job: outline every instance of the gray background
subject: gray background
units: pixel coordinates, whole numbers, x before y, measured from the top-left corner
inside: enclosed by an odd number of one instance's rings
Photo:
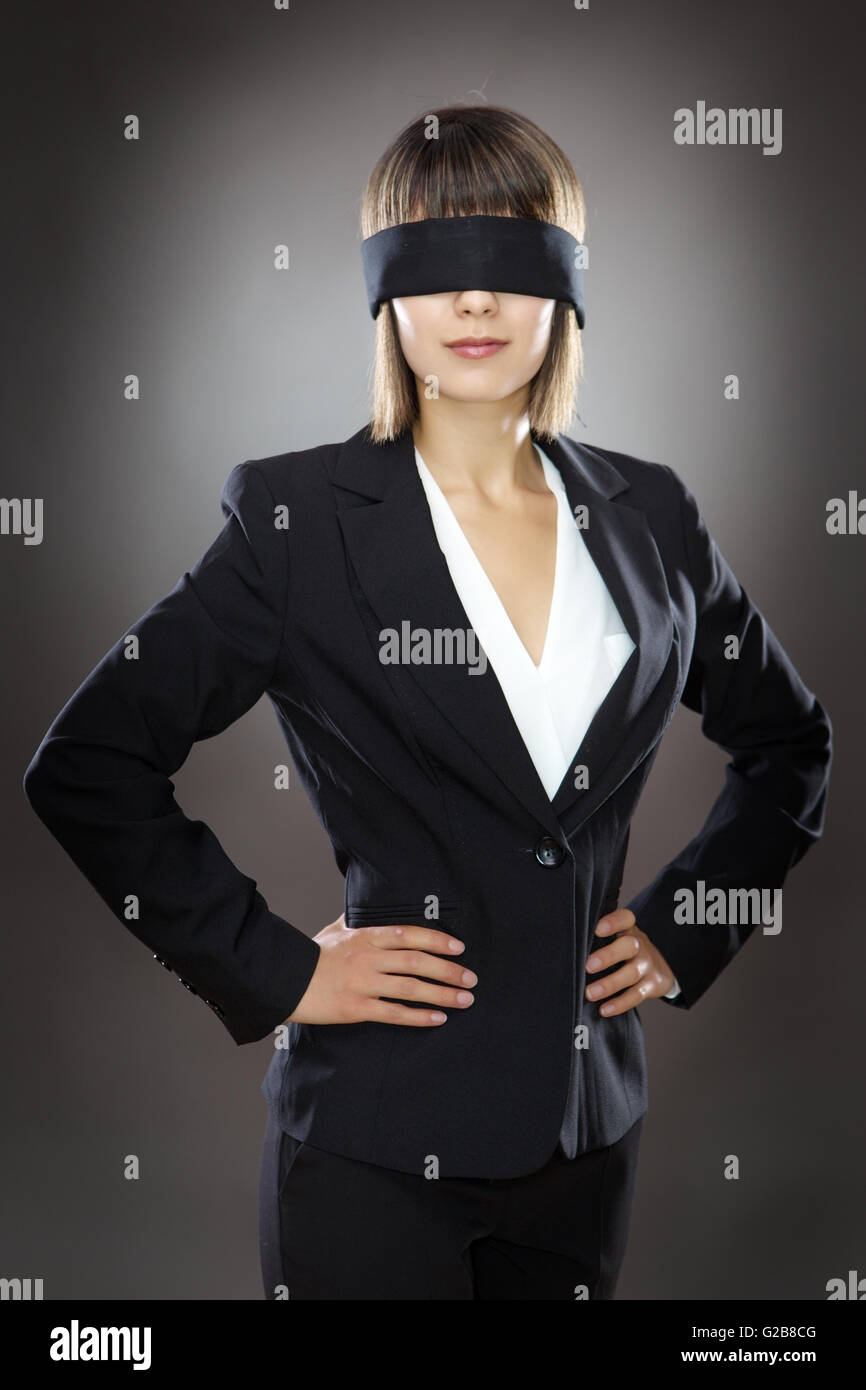
[[[787,881],[781,936],[755,937],[691,1013],[645,1004],[651,1087],[630,1242],[617,1296],[644,1299],[824,1299],[827,1279],[866,1268],[863,1182],[863,537],[826,535],[825,502],[862,484],[862,140],[858,21],[836,5],[745,3],[560,3],[295,4],[187,3],[18,7],[4,82],[6,367],[1,495],[45,498],[44,544],[0,536],[3,589],[3,1046],[0,1274],[45,1278],[45,1297],[260,1299],[255,1193],[266,1108],[258,1087],[271,1053],[269,1041],[242,1047],[123,929],[25,804],[19,779],[49,723],[105,650],[190,567],[220,528],[219,488],[236,462],[346,438],[365,422],[372,331],[359,267],[357,217],[362,183],[380,151],[406,120],[444,103],[484,99],[523,111],[561,143],[583,183],[589,212],[587,375],[574,437],[672,465],[693,489],[721,549],[833,720],[837,754],[825,837]],[[175,782],[183,809],[208,821],[275,910],[313,935],[342,909],[342,880],[301,787],[276,793],[271,770],[285,753],[267,700],[217,740],[197,746]],[[721,783],[725,754],[702,738],[696,716],[678,712],[635,818],[623,902],[695,833]],[[783,109],[783,149],[674,146],[673,110],[699,101]],[[141,375],[141,401],[122,399],[125,373]],[[292,270],[273,270],[272,247],[290,245]],[[141,1156],[141,1181],[122,1179],[125,1154]],[[740,402],[723,400],[723,376],[740,376]],[[124,141],[122,119],[138,113],[142,139]],[[724,1155],[740,1155],[740,1180],[723,1179]]]

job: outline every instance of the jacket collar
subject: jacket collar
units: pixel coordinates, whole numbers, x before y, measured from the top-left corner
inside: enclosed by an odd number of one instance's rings
[[[537,440],[562,476],[573,514],[582,520],[582,536],[636,646],[590,724],[552,800],[545,791],[490,663],[484,675],[469,675],[465,666],[441,664],[407,665],[404,669],[468,744],[482,757],[501,783],[558,840],[574,833],[631,773],[661,737],[675,710],[679,665],[678,636],[672,620],[670,597],[659,554],[644,513],[628,502],[629,482],[613,463],[589,447],[561,435],[553,442]],[[366,426],[340,446],[332,480],[338,495],[338,515],[349,559],[378,626],[371,636],[378,651],[378,631],[410,621],[412,628],[469,630],[470,625],[437,540],[424,490],[416,468],[411,428],[387,444],[372,443]],[[587,769],[583,779],[574,774],[581,765]]]

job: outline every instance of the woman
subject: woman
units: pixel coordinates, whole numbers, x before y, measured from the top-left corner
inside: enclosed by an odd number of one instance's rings
[[[690,1008],[761,921],[762,902],[822,831],[831,749],[831,725],[709,537],[692,495],[670,468],[575,443],[565,435],[582,366],[584,202],[576,175],[560,149],[529,120],[499,107],[448,108],[407,126],[377,163],[364,194],[362,259],[377,336],[372,421],[348,441],[239,464],[222,490],[226,525],[199,563],[106,656],[54,722],[24,778],[31,804],[124,923],[217,1014],[237,1044],[274,1036],[275,1052],[262,1088],[269,1104],[260,1186],[261,1256],[268,1299],[611,1299],[625,1247],[647,1084],[639,1004],[656,996]],[[343,913],[311,939],[273,911],[204,825],[182,815],[170,780],[196,740],[217,734],[268,692],[301,780],[328,833],[346,884]],[[680,702],[701,713],[703,731],[731,754],[724,785],[701,832],[626,908],[616,908],[632,815],[664,731]]]

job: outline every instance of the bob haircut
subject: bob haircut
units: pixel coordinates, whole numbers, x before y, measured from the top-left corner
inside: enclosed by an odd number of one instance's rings
[[[584,244],[586,214],[582,187],[565,153],[534,123],[511,109],[489,105],[444,107],[408,123],[383,153],[370,174],[361,200],[361,234],[363,239],[396,224],[433,217],[483,215],[534,218],[559,225]],[[584,372],[581,334],[571,304],[556,302],[548,351],[530,386],[529,407],[530,427],[538,437],[552,440],[569,427],[576,408],[576,393]],[[372,367],[370,436],[376,443],[395,439],[419,417],[416,381],[401,349],[392,302],[385,302],[377,315],[375,355]]]

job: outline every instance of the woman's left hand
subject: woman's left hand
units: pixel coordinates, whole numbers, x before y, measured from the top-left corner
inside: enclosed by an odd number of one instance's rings
[[[586,964],[587,973],[593,973],[623,961],[621,968],[586,987],[586,998],[601,1005],[600,1012],[605,1016],[619,1014],[639,1005],[650,998],[663,996],[674,987],[675,977],[663,955],[642,930],[637,927],[635,915],[627,908],[617,909],[601,918],[595,927],[596,935],[610,935],[615,939],[600,949],[594,949]]]

